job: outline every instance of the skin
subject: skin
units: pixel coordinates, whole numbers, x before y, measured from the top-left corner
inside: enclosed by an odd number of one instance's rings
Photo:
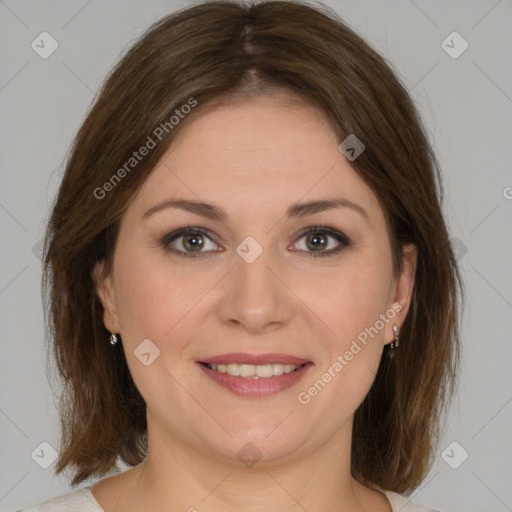
[[[404,271],[393,277],[389,241],[382,209],[370,188],[363,182],[340,151],[334,132],[318,112],[284,94],[220,105],[185,126],[136,195],[122,218],[110,276],[99,263],[94,273],[99,297],[104,306],[104,324],[111,332],[120,333],[130,372],[147,405],[149,453],[145,463],[93,485],[93,494],[106,512],[122,511],[291,511],[391,512],[390,504],[382,492],[362,486],[349,474],[353,416],[373,383],[384,346],[394,340],[393,323],[401,326],[409,309],[417,256],[414,245],[406,246]],[[314,365],[297,385],[271,396],[251,398],[237,396],[214,383],[197,367],[196,360],[230,352],[265,353],[279,352],[309,359]],[[298,402],[298,393],[308,390],[364,330],[396,304],[403,308],[306,406]],[[212,236],[204,238],[203,256],[189,259],[162,247],[164,236],[186,225],[205,228]],[[332,256],[316,257],[314,247],[299,231],[322,223],[348,236],[351,244]],[[367,210],[369,221],[350,208],[337,208],[295,219],[285,219],[286,208],[294,203],[335,197],[347,198]],[[180,209],[164,209],[142,220],[145,211],[169,198],[200,200],[217,205],[227,212],[226,222],[211,220]],[[252,264],[241,258],[234,249],[251,235],[264,251]],[[160,356],[146,367],[133,353],[144,338],[160,349]],[[236,453],[250,441],[263,456],[251,469],[240,462]],[[341,244],[327,234],[325,252]],[[176,250],[187,251],[182,238],[172,242]]]

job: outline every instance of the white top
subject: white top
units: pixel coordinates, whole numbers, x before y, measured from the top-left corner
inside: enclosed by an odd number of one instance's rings
[[[105,512],[96,500],[91,491],[91,486],[74,490],[66,494],[35,504],[26,508],[16,510],[15,512],[68,512],[72,511],[79,512]],[[412,502],[406,497],[390,491],[380,491],[385,494],[389,501],[393,512],[439,512],[420,504]]]

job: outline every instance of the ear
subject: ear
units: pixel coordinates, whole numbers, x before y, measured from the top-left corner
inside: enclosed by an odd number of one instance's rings
[[[115,293],[112,276],[106,273],[104,261],[100,261],[95,266],[91,274],[91,276],[95,284],[98,297],[103,306],[103,321],[106,328],[108,330],[112,333],[118,333],[120,329],[116,308]]]
[[[391,296],[391,301],[388,305],[388,310],[390,309],[396,312],[395,317],[386,325],[386,344],[391,342],[395,337],[392,327],[395,322],[400,330],[409,310],[415,283],[415,277],[417,266],[417,256],[418,252],[415,244],[411,243],[403,246],[403,267],[401,272],[398,276],[394,278]]]

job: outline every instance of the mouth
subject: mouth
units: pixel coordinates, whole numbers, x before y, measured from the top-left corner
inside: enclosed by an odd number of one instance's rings
[[[273,395],[289,388],[299,382],[313,364],[308,360],[282,354],[267,354],[261,355],[239,354],[227,354],[196,362],[204,373],[217,384],[239,396],[250,397],[261,397]]]

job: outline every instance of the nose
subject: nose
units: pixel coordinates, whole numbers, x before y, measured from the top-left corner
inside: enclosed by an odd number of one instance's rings
[[[268,332],[288,324],[293,314],[293,294],[286,285],[286,279],[280,266],[271,258],[270,251],[264,251],[257,259],[249,263],[235,253],[234,260],[234,269],[228,274],[218,306],[218,314],[223,322],[255,334]]]

